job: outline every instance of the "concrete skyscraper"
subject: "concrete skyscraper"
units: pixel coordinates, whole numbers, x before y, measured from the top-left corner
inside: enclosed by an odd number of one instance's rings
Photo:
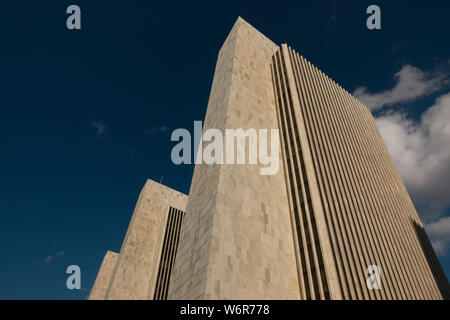
[[[175,256],[181,226],[187,201],[187,196],[149,179],[141,191],[119,254],[108,251],[104,258],[90,295],[89,299],[95,300],[112,299],[134,299],[138,300],[157,299],[165,299],[167,295],[170,276]]]
[[[188,197],[153,182],[144,188],[148,196],[156,192],[143,214],[141,195],[119,255],[107,252],[90,297],[94,299],[396,299],[440,299],[449,297],[448,282],[424,231],[423,226],[403,183],[379,133],[369,109],[293,50],[286,45],[279,47],[239,17],[219,53],[203,129],[279,129],[281,137],[280,168],[275,175],[261,175],[257,165],[196,164]],[[375,270],[380,271],[379,288],[370,287],[367,280]]]

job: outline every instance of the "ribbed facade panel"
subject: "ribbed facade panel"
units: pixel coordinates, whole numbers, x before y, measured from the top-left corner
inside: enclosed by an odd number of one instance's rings
[[[440,299],[448,293],[448,283],[425,233],[422,224],[376,126],[370,110],[292,49],[283,44],[272,59],[272,73],[282,140],[283,156],[286,168],[286,181],[291,212],[295,226],[294,238],[302,298],[307,299]],[[367,268],[374,264],[381,270],[381,289],[369,289],[366,283],[368,277]],[[317,206],[311,203],[311,194],[318,194],[320,199]],[[322,247],[331,247],[332,254],[324,254]],[[339,294],[330,295],[330,287],[338,288]],[[315,221],[322,215],[321,224]]]
[[[252,164],[195,164],[189,197],[148,179],[140,195],[119,254],[106,254],[90,299],[211,299],[400,300],[450,298],[448,282],[400,176],[379,132],[369,109],[287,45],[278,46],[239,17],[219,52],[203,130],[214,129],[224,132],[228,129],[280,130],[282,164],[274,175],[261,175],[260,167]],[[381,271],[381,287],[369,287],[370,269],[374,265]]]
[[[181,227],[184,215],[184,212],[174,208],[170,207],[167,219],[163,244],[162,245],[161,255],[155,289],[154,296],[154,300],[166,300],[167,298],[170,278],[176,255],[179,239]]]

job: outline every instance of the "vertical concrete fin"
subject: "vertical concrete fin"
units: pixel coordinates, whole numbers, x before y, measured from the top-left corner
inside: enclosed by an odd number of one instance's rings
[[[187,196],[181,193],[149,179],[146,183],[141,192],[137,203],[129,226],[121,248],[119,257],[110,283],[106,294],[106,299],[125,299],[138,300],[152,299],[154,288],[156,282],[161,250],[169,207],[176,208],[185,212],[187,201]]]
[[[106,292],[112,277],[114,269],[118,259],[119,254],[111,251],[107,251],[105,255],[100,268],[92,289],[90,293],[89,300],[104,300],[105,298]]]
[[[292,232],[282,160],[276,175],[260,175],[261,165],[249,165],[246,153],[247,164],[197,165],[194,172],[186,215],[184,221],[169,294],[170,299],[296,299],[300,298]],[[270,138],[271,130],[278,127],[270,65],[271,58],[278,47],[271,41],[241,18],[238,18],[219,53],[205,121],[204,128],[217,128],[225,135],[225,129],[266,129]],[[278,149],[279,160],[282,155]]]

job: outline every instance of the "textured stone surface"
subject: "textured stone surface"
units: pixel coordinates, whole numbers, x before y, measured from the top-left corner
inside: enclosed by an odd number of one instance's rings
[[[89,297],[89,300],[104,300],[106,292],[108,287],[119,255],[116,253],[111,251],[107,251],[103,260],[99,271]]]
[[[430,254],[430,246],[426,246],[426,235],[421,230],[421,222],[377,129],[370,110],[296,52],[282,44],[282,50],[277,53],[276,83],[284,83],[276,94],[283,114],[290,113],[291,117],[284,117],[283,126],[290,132],[299,134],[290,142],[285,138],[288,156],[291,166],[289,182],[299,181],[302,175],[307,177],[299,185],[291,189],[292,198],[305,200],[296,202],[304,217],[308,217],[308,211],[313,208],[316,223],[307,218],[307,223],[299,223],[302,234],[317,227],[319,240],[309,246],[303,245],[303,252],[314,258],[305,264],[301,284],[310,283],[309,287],[305,286],[303,298],[319,299],[324,298],[327,287],[322,284],[326,278],[332,299],[371,299],[441,299],[448,291],[448,282]],[[374,264],[381,271],[380,286],[377,290],[369,290],[366,279],[372,272],[366,270]],[[321,263],[316,251],[323,251],[326,274],[316,275]],[[295,165],[297,150],[300,150],[300,161],[306,170],[298,170]],[[305,192],[305,184],[311,195],[311,202]]]
[[[123,243],[120,252],[112,277],[105,296],[106,299],[152,299],[159,264],[161,248],[168,212],[169,206],[185,211],[187,201],[187,196],[183,194],[151,180],[147,180],[145,185],[141,192]]]
[[[189,197],[150,180],[143,188],[119,255],[107,252],[89,299],[152,299],[158,268],[169,206],[185,211],[175,263],[170,280],[168,299],[439,299],[449,295],[448,284],[412,203],[377,129],[369,110],[305,59],[283,44],[281,49],[239,17],[219,53],[203,130],[215,127],[224,133],[226,129],[278,129],[279,124],[288,135],[280,146],[284,156],[277,174],[268,177],[260,174],[261,165],[196,165]],[[382,290],[368,290],[366,268],[373,263],[381,268]],[[274,86],[278,94],[275,104]]]
[[[260,175],[260,165],[197,165],[194,172],[185,219],[183,224],[177,256],[169,290],[169,299],[299,299],[299,291],[289,210],[282,161],[277,174],[272,176]],[[230,129],[267,128],[278,128],[270,66],[270,58],[278,47],[246,22],[239,17],[219,53],[204,128]]]

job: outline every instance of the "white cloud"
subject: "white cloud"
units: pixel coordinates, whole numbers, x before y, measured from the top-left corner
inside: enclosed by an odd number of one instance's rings
[[[354,92],[353,95],[366,105],[372,110],[378,110],[384,107],[396,104],[402,102],[407,102],[429,94],[439,89],[440,89],[444,77],[441,73],[437,74],[432,74],[410,65],[404,65],[394,76],[396,83],[392,89],[375,93],[369,93],[366,87],[357,87]]]
[[[444,255],[450,246],[450,216],[443,216],[450,205],[450,92],[436,99],[434,105],[425,111],[418,123],[409,119],[404,113],[391,111],[375,119],[381,134],[407,188],[423,221],[426,230],[437,254]]]
[[[158,132],[166,132],[168,131],[168,127],[166,125],[162,125],[160,126],[152,127],[145,130],[144,133],[146,136],[150,136]]]
[[[404,113],[390,111],[376,118],[377,125],[390,153],[421,216],[426,221],[431,221],[440,217],[450,205],[450,92],[435,100],[435,104],[425,111],[418,122],[411,121]]]
[[[400,51],[406,48],[407,43],[407,39],[402,39],[392,44],[386,51],[388,53],[393,55],[398,53]]]
[[[53,255],[49,256],[46,257],[43,262],[45,264],[47,264],[53,261],[59,257],[63,256],[65,254],[65,250],[62,250]]]
[[[103,136],[106,132],[107,127],[106,126],[103,122],[104,121],[92,121],[91,123],[91,127],[93,127],[96,131],[96,135],[99,136]]]
[[[428,224],[425,224],[425,228],[428,235],[432,243],[434,249],[438,255],[445,255],[447,250],[450,246],[450,217],[448,216]]]

